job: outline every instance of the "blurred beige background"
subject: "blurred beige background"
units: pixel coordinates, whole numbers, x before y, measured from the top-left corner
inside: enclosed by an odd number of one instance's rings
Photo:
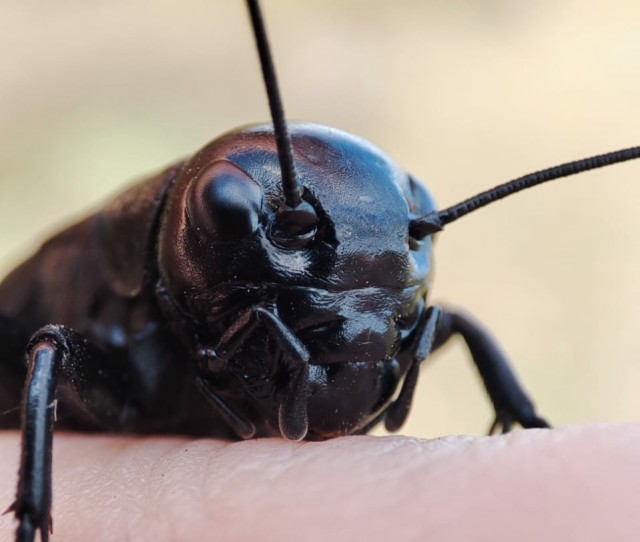
[[[273,0],[264,3],[289,117],[333,125],[371,139],[427,183],[443,206],[509,179],[559,162],[640,143],[640,4],[631,0],[591,1],[367,1],[301,2]],[[137,0],[100,2],[23,0],[0,5],[0,273],[4,274],[53,230],[97,206],[103,197],[136,178],[192,152],[223,131],[245,123],[267,120],[268,111],[244,6],[235,0],[142,2]],[[557,182],[488,208],[449,227],[437,245],[437,282],[434,298],[467,307],[497,333],[544,414],[557,424],[640,419],[640,215],[640,162]],[[485,432],[492,412],[463,347],[456,343],[435,357],[424,371],[407,433],[422,436]]]

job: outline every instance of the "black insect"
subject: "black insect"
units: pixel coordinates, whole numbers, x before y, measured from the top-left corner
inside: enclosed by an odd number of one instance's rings
[[[451,222],[495,200],[549,180],[640,157],[637,147],[573,162],[522,177],[438,212],[427,190],[369,142],[337,130],[313,124],[286,124],[257,4],[249,0],[274,126],[254,126],[225,134],[188,159],[126,191],[94,215],[55,236],[0,284],[0,410],[9,412],[0,418],[2,427],[22,426],[23,440],[17,499],[11,507],[18,519],[17,541],[33,540],[38,530],[46,541],[50,527],[52,438],[56,397],[60,427],[84,430],[178,433],[238,438],[277,434],[291,440],[328,438],[365,432],[382,421],[388,430],[399,430],[408,415],[422,360],[457,333],[465,340],[496,411],[493,430],[509,431],[514,422],[526,427],[547,427],[514,375],[500,349],[484,329],[468,316],[427,303],[431,280],[431,244],[434,235]],[[22,419],[10,409],[23,400]]]

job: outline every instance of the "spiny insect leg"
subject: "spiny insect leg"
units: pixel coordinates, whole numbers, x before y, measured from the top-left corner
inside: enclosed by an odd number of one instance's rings
[[[15,538],[19,542],[31,542],[39,529],[43,542],[47,541],[52,530],[51,507],[52,440],[56,404],[55,399],[57,388],[64,384],[67,392],[75,397],[88,414],[96,416],[96,420],[106,421],[117,421],[121,415],[124,403],[124,389],[122,376],[109,370],[100,351],[75,332],[62,326],[47,325],[34,334],[27,348],[28,371],[23,400],[22,427],[22,448],[16,500],[10,509],[14,511],[19,523]]]
[[[436,335],[439,321],[442,310],[440,307],[435,306],[427,308],[424,318],[420,326],[420,330],[411,363],[399,395],[394,402],[390,405],[385,414],[385,428],[389,431],[397,431],[404,423],[409,413],[419,373],[419,368],[422,361],[427,358],[429,354],[433,349],[433,345]]]
[[[438,328],[438,335],[436,341],[436,348],[445,342],[454,334],[460,334],[466,343],[492,402],[496,413],[496,418],[490,429],[491,434],[502,428],[502,432],[509,432],[514,421],[526,428],[543,428],[550,427],[547,421],[537,415],[534,405],[524,388],[519,381],[507,357],[488,331],[468,315],[459,312],[443,310]]]
[[[31,346],[28,356],[29,367],[24,399],[21,461],[16,501],[11,507],[20,523],[16,533],[16,541],[21,542],[31,542],[35,537],[36,532],[40,529],[43,542],[47,541],[52,528],[50,511],[51,507],[51,470],[52,442],[55,404],[54,397],[57,381],[58,369],[64,355],[57,345],[43,337]]]

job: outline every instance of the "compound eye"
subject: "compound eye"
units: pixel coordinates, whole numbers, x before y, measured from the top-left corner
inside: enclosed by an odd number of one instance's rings
[[[230,162],[221,160],[214,163],[200,174],[190,188],[187,203],[187,213],[193,225],[202,236],[215,242],[236,242],[253,234],[258,229],[263,200],[263,192],[261,186],[243,171]]]

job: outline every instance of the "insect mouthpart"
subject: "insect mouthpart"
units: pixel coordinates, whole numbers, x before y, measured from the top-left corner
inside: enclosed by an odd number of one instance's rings
[[[338,291],[278,284],[246,285],[224,285],[209,293],[208,301],[222,300],[222,306],[208,305],[212,315],[205,326],[211,330],[196,346],[199,363],[199,388],[239,436],[280,434],[291,440],[298,440],[308,434],[315,438],[326,438],[350,432],[368,423],[377,412],[390,401],[409,365],[419,332],[418,328],[425,311],[423,288],[413,286],[400,291],[374,287]],[[343,417],[326,417],[326,403],[340,405],[345,412]],[[230,419],[227,412],[247,412],[243,423]]]
[[[202,373],[198,380],[199,389],[239,436],[249,438],[256,433],[256,424],[267,418],[286,439],[297,441],[305,437],[308,429],[307,402],[309,375],[309,352],[287,325],[273,311],[260,307],[254,307],[241,313],[235,322],[222,336],[214,348],[200,348]],[[238,399],[250,413],[245,420],[235,414],[238,410]],[[255,419],[251,419],[254,412],[259,413]],[[248,408],[246,402],[253,406]]]

